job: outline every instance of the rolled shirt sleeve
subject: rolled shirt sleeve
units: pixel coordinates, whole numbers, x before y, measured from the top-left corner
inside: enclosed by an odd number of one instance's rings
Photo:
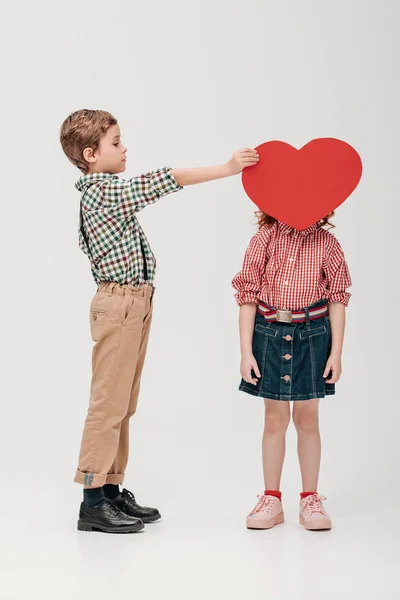
[[[133,213],[138,212],[147,206],[156,202],[159,198],[182,189],[173,176],[170,168],[164,167],[127,180],[119,179],[111,179],[107,181],[103,188],[104,199],[117,217],[121,218],[128,217]]]
[[[332,237],[334,240],[331,247],[327,253],[325,270],[327,279],[326,290],[326,298],[329,303],[339,302],[345,305],[347,308],[351,295],[346,289],[352,286],[352,282],[348,266],[342,249],[337,239]]]
[[[260,237],[257,233],[251,240],[249,245],[246,251],[241,271],[236,274],[232,281],[233,288],[237,290],[235,297],[237,304],[241,306],[246,303],[254,303],[259,304],[259,296],[266,264],[266,247],[261,242]]]

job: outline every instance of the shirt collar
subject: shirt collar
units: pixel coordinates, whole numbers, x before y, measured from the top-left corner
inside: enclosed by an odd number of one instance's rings
[[[302,230],[299,230],[292,227],[282,222],[278,221],[278,226],[280,230],[284,235],[288,235],[292,233],[297,234],[298,234],[305,237],[317,229],[319,223],[315,223],[306,228]]]
[[[83,191],[93,183],[99,181],[105,180],[110,178],[113,179],[118,179],[118,176],[109,173],[98,172],[82,175],[76,183],[75,186],[79,191]]]

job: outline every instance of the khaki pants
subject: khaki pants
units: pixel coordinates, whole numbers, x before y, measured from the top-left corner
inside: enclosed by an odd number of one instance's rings
[[[90,313],[91,334],[95,343],[92,358],[92,377],[89,408],[85,423],[75,481],[89,487],[99,487],[107,483],[122,484],[128,459],[129,447],[129,420],[136,410],[152,315],[152,297],[154,289],[151,285],[145,284],[138,288],[128,285],[121,285],[111,282],[102,282],[91,304]]]

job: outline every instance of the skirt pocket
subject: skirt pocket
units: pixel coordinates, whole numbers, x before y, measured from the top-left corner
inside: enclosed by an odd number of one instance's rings
[[[307,360],[304,361],[302,371],[299,378],[299,385],[296,391],[301,394],[303,389],[308,390],[315,397],[319,397],[325,393],[326,389],[325,379],[323,375],[329,354],[330,336],[330,329],[324,324],[319,326],[315,326],[308,330],[302,331],[299,336],[300,344],[302,348],[301,354],[307,356]]]

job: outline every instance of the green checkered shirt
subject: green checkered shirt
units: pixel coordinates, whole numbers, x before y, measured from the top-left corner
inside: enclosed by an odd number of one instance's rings
[[[128,180],[121,179],[116,175],[105,173],[94,173],[81,176],[75,186],[82,193],[81,206],[81,227],[79,233],[79,244],[81,249],[89,257],[93,276],[97,284],[101,281],[114,281],[121,284],[130,284],[138,286],[145,282],[154,283],[156,261],[145,235],[136,217],[136,213],[163,196],[181,189],[168,168],[165,167]]]

